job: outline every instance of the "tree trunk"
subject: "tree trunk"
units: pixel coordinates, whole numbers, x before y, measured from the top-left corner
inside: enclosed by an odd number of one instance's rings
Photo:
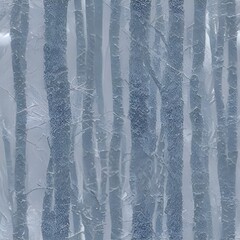
[[[194,15],[193,38],[193,55],[192,76],[190,80],[190,106],[191,108],[190,117],[192,125],[191,159],[192,179],[192,184],[194,204],[194,225],[193,229],[194,233],[194,239],[209,239],[208,234],[208,221],[207,214],[208,208],[207,201],[208,197],[205,194],[209,195],[208,186],[209,186],[208,171],[205,161],[203,149],[203,128],[202,103],[202,99],[200,91],[200,84],[203,80],[203,65],[205,53],[205,33],[206,3],[208,2],[204,1],[194,1]]]
[[[83,172],[84,176],[83,189],[83,200],[84,205],[83,222],[85,229],[85,239],[90,240],[95,239],[97,228],[98,230],[100,208],[98,200],[98,188],[96,172],[95,161],[95,156],[93,142],[93,117],[94,83],[94,64],[95,42],[94,2],[93,0],[86,1],[87,36],[86,76],[87,77],[85,85],[86,90],[84,94],[83,105],[83,113],[82,120],[83,118],[82,128],[83,164]]]
[[[170,240],[178,240],[182,239],[182,209],[183,205],[182,192],[182,180],[183,158],[183,112],[182,89],[183,52],[184,21],[183,0],[169,0],[169,24],[167,50],[167,65],[164,73],[161,98],[162,96],[162,107],[164,122],[166,129],[167,150],[168,158],[168,173],[166,189],[167,203],[166,211],[167,217],[167,225],[169,237]]]
[[[154,151],[156,151],[155,158],[155,186],[156,204],[155,202],[156,217],[154,226],[157,239],[161,239],[163,231],[163,227],[164,193],[165,172],[164,161],[164,152],[165,148],[164,137],[164,130],[163,117],[160,113],[161,123],[161,130],[158,142],[154,143],[155,147]],[[156,19],[155,28],[154,51],[153,65],[159,82],[161,82],[161,72],[163,68],[161,60],[164,51],[161,50],[161,34],[164,34],[165,29],[164,24],[162,4],[162,0],[156,0]],[[149,81],[151,82],[150,87],[150,95],[156,95],[156,85],[153,81]],[[157,103],[155,98],[154,101],[154,108],[157,109]],[[156,125],[156,120],[154,120]],[[155,136],[153,139],[157,137]],[[165,46],[162,47],[165,48]]]
[[[149,87],[149,81],[147,72],[145,68],[145,61],[146,47],[148,50],[148,28],[151,5],[151,0],[131,0],[131,4],[130,6],[131,12],[130,27],[131,39],[129,69],[130,106],[129,112],[131,123],[131,136],[132,144],[130,170],[130,184],[132,192],[134,198],[133,203],[132,234],[132,239],[134,240],[139,239],[150,240],[153,236],[152,219],[154,202],[154,198],[151,194],[151,187],[153,172],[153,161],[149,154],[149,145],[148,141],[149,137],[148,114],[149,111],[147,101],[149,94],[148,85]]]
[[[101,112],[104,108],[104,102],[102,84],[102,69],[103,65],[102,60],[102,39],[103,19],[103,0],[94,0],[94,5],[96,10],[95,13],[95,32],[96,40],[95,38],[94,65],[94,70],[96,87],[97,99],[97,103],[99,114],[101,114]]]
[[[80,109],[82,102],[82,98],[81,89],[86,80],[86,41],[84,31],[84,16],[82,4],[82,0],[74,0],[75,10],[75,21],[76,41],[76,46],[77,52],[76,65],[77,85],[77,92],[76,109]],[[76,112],[79,113],[79,111]]]
[[[13,160],[12,157],[11,150],[10,135],[5,125],[4,121],[3,120],[2,127],[2,135],[4,147],[6,163],[7,168],[8,190],[9,211],[10,212],[12,228],[13,232],[15,228],[14,223],[14,206],[13,202],[14,180]]]
[[[111,0],[111,14],[109,36],[110,47],[111,65],[112,82],[113,102],[113,133],[110,145],[109,160],[109,202],[110,206],[111,228],[111,240],[118,240],[122,239],[122,226],[123,222],[122,215],[122,192],[120,163],[121,151],[122,134],[124,122],[123,97],[123,80],[121,76],[120,54],[119,43],[120,27],[121,5],[120,1],[116,0]]]
[[[210,146],[210,141],[211,125],[213,120],[212,118],[210,102],[211,100],[209,95],[206,90],[206,86],[204,82],[200,82],[200,92],[202,96],[202,109],[203,123],[202,144],[202,153],[203,163],[205,166],[205,177],[204,175],[207,184],[206,185],[205,192],[206,216],[208,236],[208,240],[212,240],[213,238],[212,215],[209,186],[210,185],[209,172],[209,162],[210,156],[209,158],[210,150],[209,152]],[[208,76],[204,75],[204,79],[208,78],[206,77]]]
[[[70,163],[70,169],[71,189],[71,195],[70,193],[71,199],[71,207],[73,222],[73,230],[74,240],[80,240],[81,238],[81,204],[79,199],[79,195],[78,180],[76,164],[74,156],[75,148],[75,136],[77,128],[77,124],[75,121],[72,126],[71,137],[71,144]]]
[[[54,187],[54,174],[53,159],[50,151],[50,159],[48,165],[46,179],[46,187],[45,194],[43,200],[42,225],[41,226],[43,240],[50,240],[54,239],[55,223],[55,212],[53,211],[53,207]],[[50,149],[51,151],[51,146]]]
[[[13,3],[11,15],[10,29],[11,33],[12,62],[13,73],[16,105],[16,126],[15,135],[16,139],[15,158],[15,183],[16,205],[16,211],[14,214],[14,222],[13,239],[20,240],[26,240],[30,237],[28,235],[27,216],[27,210],[28,206],[25,186],[26,178],[26,137],[27,139],[26,128],[27,121],[26,98],[25,90],[26,84],[26,72],[27,64],[25,58],[26,49],[28,32],[28,22],[29,4],[27,0],[14,0]]]
[[[229,198],[229,191],[228,180],[229,176],[228,173],[227,146],[226,139],[227,135],[226,128],[226,121],[225,110],[222,91],[222,80],[224,57],[224,37],[226,30],[226,0],[218,0],[218,28],[216,40],[216,45],[214,50],[213,71],[214,90],[216,103],[217,121],[217,148],[218,170],[218,176],[220,189],[221,201],[222,213],[221,218],[222,228],[221,235],[221,239],[232,239],[228,234],[230,233],[229,230],[231,231],[231,226],[229,229],[228,222],[228,214],[229,206],[228,202]]]
[[[73,114],[73,123],[71,133],[71,151],[70,166],[71,188],[71,202],[73,222],[73,231],[75,240],[81,240],[81,204],[79,200],[79,194],[78,179],[75,159],[74,155],[75,149],[75,137],[81,117],[82,101],[82,97],[83,95],[81,90],[83,86],[86,81],[86,46],[84,30],[84,18],[83,13],[82,0],[74,0],[75,10],[75,21],[76,43],[77,54],[76,63],[76,72],[77,86],[77,90],[73,105],[75,114]]]
[[[100,160],[101,172],[100,189],[99,193],[100,201],[100,211],[98,228],[96,230],[96,240],[103,240],[104,232],[104,228],[106,215],[107,187],[108,172],[107,159],[107,134],[105,128],[106,124],[105,120],[104,111],[103,83],[102,72],[103,67],[102,56],[102,39],[103,17],[103,0],[94,0],[96,12],[95,10],[95,32],[96,36],[95,59],[94,71],[95,71],[96,96],[97,110],[99,115],[97,116],[96,123],[96,133],[97,143]]]
[[[51,0],[44,0],[45,16],[45,40],[44,51],[45,69],[44,76],[46,87],[48,102],[50,121],[50,128],[52,145],[51,148],[51,155],[53,159],[54,169],[54,191],[55,203],[54,208],[56,219],[56,226],[54,235],[54,239],[61,240],[68,238],[69,228],[70,193],[70,174],[69,170],[70,158],[70,147],[71,143],[70,134],[71,117],[70,94],[70,88],[68,80],[68,72],[66,60],[67,35],[66,30],[68,1],[62,1],[58,2]]]
[[[228,171],[227,176],[227,183],[228,192],[226,193],[227,201],[227,209],[223,209],[222,217],[224,215],[223,221],[225,221],[223,232],[223,239],[235,239],[235,228],[236,206],[236,167],[238,155],[237,126],[238,116],[237,112],[238,106],[237,107],[238,96],[237,73],[237,36],[236,13],[236,4],[235,0],[227,0],[227,28],[228,50],[228,79],[229,89],[227,107],[227,147],[228,151],[227,156]]]

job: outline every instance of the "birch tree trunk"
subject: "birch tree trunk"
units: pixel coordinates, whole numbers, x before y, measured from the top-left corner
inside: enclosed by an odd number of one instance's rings
[[[67,35],[66,31],[68,0],[61,1],[45,0],[44,2],[45,16],[45,38],[44,53],[45,67],[44,76],[46,87],[50,120],[51,146],[51,155],[53,159],[54,169],[54,208],[56,220],[56,225],[54,235],[54,239],[61,240],[68,238],[69,228],[70,194],[70,170],[69,172],[71,139],[70,133],[71,117],[70,94],[70,88],[68,80],[68,71],[66,59]]]
[[[182,209],[183,205],[182,188],[183,151],[183,111],[182,88],[183,51],[184,20],[183,0],[169,0],[169,24],[167,48],[167,63],[164,74],[161,97],[162,97],[162,108],[164,121],[166,125],[167,155],[168,153],[168,172],[166,189],[167,205],[165,211],[167,215],[167,225],[169,237],[170,240],[178,240],[182,239]]]
[[[109,202],[110,206],[111,228],[111,240],[118,240],[122,239],[122,227],[123,223],[122,214],[122,199],[121,172],[120,165],[122,134],[124,122],[123,97],[123,80],[121,76],[120,53],[119,45],[120,29],[121,3],[117,0],[111,0],[111,14],[109,36],[110,47],[111,65],[112,86],[113,98],[113,133],[110,145],[109,160]]]
[[[29,4],[27,0],[14,0],[11,13],[10,29],[11,37],[12,61],[13,74],[16,105],[16,120],[15,135],[16,139],[15,154],[15,183],[16,205],[16,211],[14,214],[14,219],[13,240],[25,240],[29,239],[29,236],[27,222],[27,208],[28,208],[25,184],[26,180],[26,140],[27,136],[26,132],[27,116],[25,86],[26,88],[26,75],[27,63],[25,57],[27,41],[28,31],[28,26]]]

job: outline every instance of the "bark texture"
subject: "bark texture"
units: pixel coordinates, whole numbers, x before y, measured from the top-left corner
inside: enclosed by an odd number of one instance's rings
[[[111,226],[111,240],[118,240],[122,239],[122,227],[123,223],[122,214],[122,196],[121,173],[121,148],[122,136],[124,121],[123,96],[123,80],[121,76],[120,53],[119,44],[120,26],[121,8],[120,1],[116,0],[111,0],[111,14],[109,36],[110,47],[111,63],[112,88],[113,96],[113,132],[111,141],[110,145],[109,160],[109,202],[110,206]]]
[[[161,98],[162,96],[162,103],[164,123],[166,127],[167,152],[168,156],[168,172],[166,189],[167,205],[165,211],[167,215],[167,225],[169,237],[170,240],[178,240],[182,239],[182,209],[183,205],[182,188],[183,151],[183,111],[182,88],[183,51],[184,20],[183,0],[169,0],[169,25],[168,30],[167,53],[167,65],[165,69],[163,80]]]
[[[70,128],[72,121],[70,99],[70,86],[68,80],[68,71],[66,59],[67,35],[66,29],[67,23],[67,15],[68,1],[60,1],[46,0],[44,2],[45,16],[45,34],[44,57],[44,62],[45,66],[44,77],[46,87],[48,103],[50,122],[51,146],[51,157],[53,158],[54,172],[54,209],[56,221],[56,225],[54,233],[54,239],[59,240],[67,239],[69,232],[70,193],[71,186],[70,183],[70,169],[71,128]]]
[[[28,33],[29,4],[27,0],[14,0],[12,7],[10,24],[12,59],[13,76],[16,105],[16,119],[15,136],[16,140],[15,153],[15,180],[14,180],[16,200],[16,207],[14,215],[14,219],[13,240],[25,240],[29,239],[29,236],[27,222],[27,207],[28,209],[25,183],[26,185],[26,141],[27,135],[26,131],[27,117],[27,109],[25,87],[26,89],[26,75],[27,63],[25,58]]]
[[[151,194],[151,187],[154,164],[150,155],[148,139],[149,139],[148,113],[149,111],[147,103],[149,96],[149,78],[145,66],[146,61],[149,65],[150,63],[148,58],[145,62],[146,49],[148,49],[148,28],[151,5],[151,1],[147,0],[132,0],[130,4],[131,16],[130,23],[131,43],[130,50],[129,73],[130,105],[129,112],[131,123],[131,136],[132,144],[130,170],[130,184],[134,198],[133,203],[132,234],[132,240],[139,240],[143,239],[148,240],[152,239],[153,235],[152,218],[154,206],[154,198]]]

